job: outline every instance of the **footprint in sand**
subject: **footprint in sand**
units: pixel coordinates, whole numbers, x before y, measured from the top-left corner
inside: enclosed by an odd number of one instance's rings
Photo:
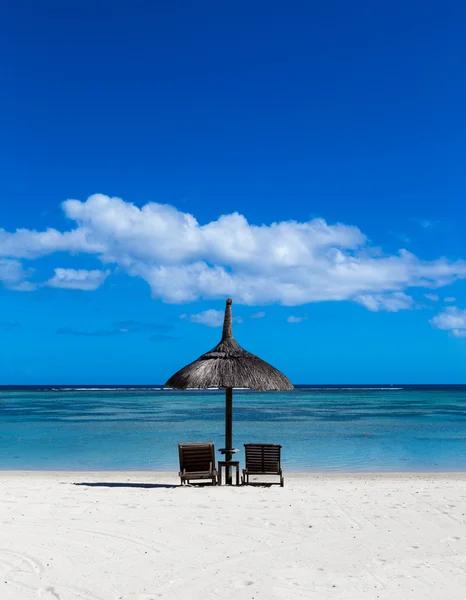
[[[238,580],[233,583],[233,585],[234,589],[239,590],[245,587],[250,587],[248,586],[254,585],[254,581],[250,580]]]
[[[460,541],[462,538],[458,536],[451,536],[446,538],[440,541],[442,542],[440,543],[456,542]]]
[[[39,599],[40,598],[48,599],[52,599],[61,600],[61,598],[59,594],[55,589],[53,586],[48,586],[45,588],[39,588],[37,591]]]
[[[73,600],[103,600],[101,597],[94,594],[88,590],[71,586],[49,586],[36,589],[38,597],[44,600],[63,600],[63,595],[64,593],[67,600],[73,598]]]
[[[28,556],[28,555],[21,553],[14,552],[6,549],[0,549],[0,559],[4,554],[6,564],[10,565],[12,569],[18,569],[19,565],[27,566],[29,571],[35,573],[39,575],[44,571],[43,565],[37,560]],[[19,563],[16,565],[11,564],[11,558]]]

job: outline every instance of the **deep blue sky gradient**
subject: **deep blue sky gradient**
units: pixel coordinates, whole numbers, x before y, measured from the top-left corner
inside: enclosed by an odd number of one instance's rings
[[[82,200],[97,192],[120,197],[139,206],[151,201],[170,203],[204,223],[236,210],[256,224],[320,217],[357,226],[378,246],[391,253],[403,247],[424,259],[466,258],[464,235],[466,174],[466,40],[466,3],[458,1],[294,2],[82,1],[78,3],[6,1],[0,9],[0,119],[0,228],[69,229],[59,204],[70,197]],[[179,320],[186,308],[152,300],[146,283],[120,274],[95,292],[43,289],[31,294],[0,290],[1,322],[21,325],[0,330],[0,383],[149,383],[165,381],[172,372],[216,343],[219,331]],[[466,341],[430,327],[429,320],[440,307],[396,313],[375,313],[343,301],[292,308],[268,306],[264,320],[246,319],[261,307],[236,307],[247,322],[236,326],[238,341],[285,371],[296,383],[465,382]],[[57,333],[60,329],[93,332],[111,331],[115,322],[134,320],[153,327],[132,334],[83,336]],[[465,282],[458,282],[436,293],[456,297],[459,308],[466,308]],[[149,340],[156,324],[172,326],[163,339]],[[32,265],[45,271],[57,265],[56,257],[46,257]],[[189,311],[224,307],[220,302],[198,302]],[[292,325],[285,321],[290,314],[306,315],[308,320]],[[78,266],[77,257],[62,256],[60,266]],[[88,257],[87,268],[99,268],[95,258]]]

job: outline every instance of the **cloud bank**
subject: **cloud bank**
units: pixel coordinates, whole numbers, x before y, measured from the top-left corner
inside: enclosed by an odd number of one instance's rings
[[[233,296],[237,302],[249,305],[281,304],[287,306],[296,306],[312,302],[351,300],[373,311],[398,311],[412,308],[415,301],[405,292],[411,287],[435,289],[466,277],[466,262],[462,260],[451,261],[443,258],[426,262],[403,248],[396,254],[388,255],[372,245],[358,227],[316,219],[305,222],[288,221],[254,226],[238,213],[224,215],[209,223],[200,224],[194,216],[168,205],[149,203],[140,208],[121,199],[95,194],[86,201],[68,200],[63,203],[64,214],[75,224],[68,232],[49,229],[41,232],[25,229],[9,232],[0,229],[0,280],[8,289],[28,291],[42,285],[91,291],[97,289],[115,268],[147,282],[154,297],[169,303],[185,303],[203,299],[215,299]],[[102,269],[86,270],[63,269],[58,265],[52,278],[41,284],[30,283],[31,271],[20,262],[58,253],[94,256],[102,265]]]
[[[466,337],[466,310],[463,310],[456,307],[448,307],[430,320],[430,323],[436,328],[447,331],[454,337]]]
[[[209,309],[196,314],[182,314],[179,318],[187,320],[193,323],[205,325],[211,327],[220,327],[223,325],[224,317],[224,312],[219,310]],[[243,323],[242,317],[236,316],[232,320],[237,323]]]
[[[16,291],[33,291],[37,287],[33,284],[26,280],[33,273],[30,269],[25,271],[20,261],[6,258],[0,258],[0,282],[8,289]]]
[[[376,294],[367,294],[361,295],[355,298],[355,301],[366,307],[369,310],[373,312],[385,311],[392,312],[397,312],[401,310],[407,310],[413,308],[414,304],[414,299],[403,292],[394,292],[396,293]]]
[[[56,268],[54,277],[43,284],[51,287],[67,289],[78,289],[88,291],[93,291],[99,288],[111,271],[89,270],[82,269],[78,270],[72,269]]]

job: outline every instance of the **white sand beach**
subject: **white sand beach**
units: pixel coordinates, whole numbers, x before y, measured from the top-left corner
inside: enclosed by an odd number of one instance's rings
[[[174,474],[113,472],[95,473],[0,472],[0,600],[125,600],[186,599],[201,600],[341,599],[465,599],[466,592],[466,474],[395,474],[373,475],[287,474],[285,487],[180,487]]]

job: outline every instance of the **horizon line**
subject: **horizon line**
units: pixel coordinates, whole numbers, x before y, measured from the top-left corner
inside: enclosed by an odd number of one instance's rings
[[[83,388],[132,388],[136,389],[159,388],[174,391],[193,391],[197,390],[201,391],[209,389],[224,389],[222,388],[198,388],[186,390],[177,390],[174,388],[165,388],[165,384],[99,384],[90,383],[82,384],[73,384],[0,384],[0,390],[5,389],[21,388],[23,389],[42,388],[47,389],[52,388],[59,389],[68,388],[72,389]],[[422,387],[466,387],[466,383],[389,383],[382,382],[378,383],[342,383],[338,384],[322,383],[307,383],[293,384],[295,388],[358,388],[362,387],[373,388]],[[251,388],[241,388],[245,390],[258,391]]]

